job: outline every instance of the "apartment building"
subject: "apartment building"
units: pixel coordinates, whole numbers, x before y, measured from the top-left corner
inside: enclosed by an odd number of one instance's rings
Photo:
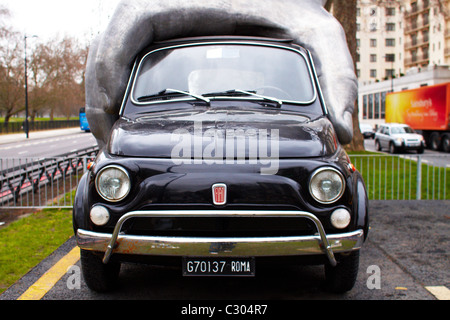
[[[403,60],[404,60],[404,1],[394,0],[378,1],[380,0],[359,0],[357,11],[357,48],[358,52],[357,69],[357,73],[359,80],[363,83],[369,83],[391,78],[405,72]]]
[[[375,126],[385,122],[385,97],[390,92],[406,90],[450,81],[450,6],[450,0],[359,0],[357,15],[357,41],[358,51],[357,72],[360,86],[358,103],[359,107],[359,117],[361,123],[369,123]]]
[[[363,85],[369,83],[401,76],[409,69],[414,67],[421,68],[430,65],[450,65],[450,0],[359,0],[357,15],[357,41],[358,51],[357,72],[359,80]]]
[[[405,58],[404,63],[406,69],[414,67],[422,68],[431,65],[442,65],[446,63],[448,50],[446,50],[446,34],[450,31],[446,27],[446,20],[448,20],[448,9],[449,1],[427,0],[410,0],[407,4],[404,17],[405,19]]]

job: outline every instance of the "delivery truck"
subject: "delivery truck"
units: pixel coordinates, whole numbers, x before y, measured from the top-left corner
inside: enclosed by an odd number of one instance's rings
[[[399,123],[406,124],[423,135],[428,148],[435,150],[440,150],[446,152],[450,152],[450,82],[446,83],[393,93],[388,94],[386,98],[386,123]]]

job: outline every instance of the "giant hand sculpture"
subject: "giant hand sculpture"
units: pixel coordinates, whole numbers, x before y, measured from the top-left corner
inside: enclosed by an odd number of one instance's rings
[[[316,65],[318,75],[331,118],[341,143],[349,143],[353,135],[352,115],[357,94],[357,82],[352,61],[342,27],[333,16],[323,8],[323,0],[162,0],[121,0],[106,31],[98,37],[91,47],[86,74],[86,102],[87,116],[92,130],[101,148],[106,144],[111,127],[118,118],[120,108],[135,57],[142,50],[153,42],[176,38],[206,35],[247,35],[288,38],[310,50]]]

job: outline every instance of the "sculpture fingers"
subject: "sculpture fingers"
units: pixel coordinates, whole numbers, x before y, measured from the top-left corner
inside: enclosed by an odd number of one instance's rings
[[[331,120],[342,143],[351,142],[353,132],[352,115],[357,94],[357,83],[352,60],[346,44],[345,36],[340,25],[322,6],[323,0],[252,0],[248,1],[232,0],[211,1],[205,0],[167,0],[163,1],[147,0],[123,0],[119,4],[108,27],[91,48],[86,75],[87,115],[93,132],[102,147],[105,144],[113,123],[118,117],[121,104],[136,55],[153,42],[175,38],[206,35],[247,35],[291,38],[297,43],[310,50],[315,61],[319,78],[328,107]]]

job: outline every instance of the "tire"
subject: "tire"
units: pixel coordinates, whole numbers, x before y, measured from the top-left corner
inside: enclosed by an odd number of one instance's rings
[[[450,135],[448,134],[446,134],[442,136],[441,144],[442,148],[442,151],[449,153],[450,151]]]
[[[433,132],[430,137],[430,148],[435,151],[439,151],[441,147],[441,138],[438,132]]]
[[[375,140],[375,147],[376,151],[382,151],[382,148],[380,142],[377,140]]]
[[[359,268],[359,251],[355,251],[345,256],[341,256],[341,258],[338,262],[337,266],[333,268],[330,264],[325,265],[325,270],[326,286],[327,290],[333,293],[337,293],[341,294],[350,291],[354,286],[356,282],[357,277]]]
[[[397,153],[397,147],[395,147],[394,143],[391,142],[389,145],[389,151],[392,155],[393,154]]]
[[[108,292],[114,289],[117,283],[118,278],[120,271],[120,263],[116,262],[111,262],[107,264],[103,264],[101,256],[89,251],[81,250],[81,264],[84,280],[88,287],[92,290],[97,292],[102,293]]]

